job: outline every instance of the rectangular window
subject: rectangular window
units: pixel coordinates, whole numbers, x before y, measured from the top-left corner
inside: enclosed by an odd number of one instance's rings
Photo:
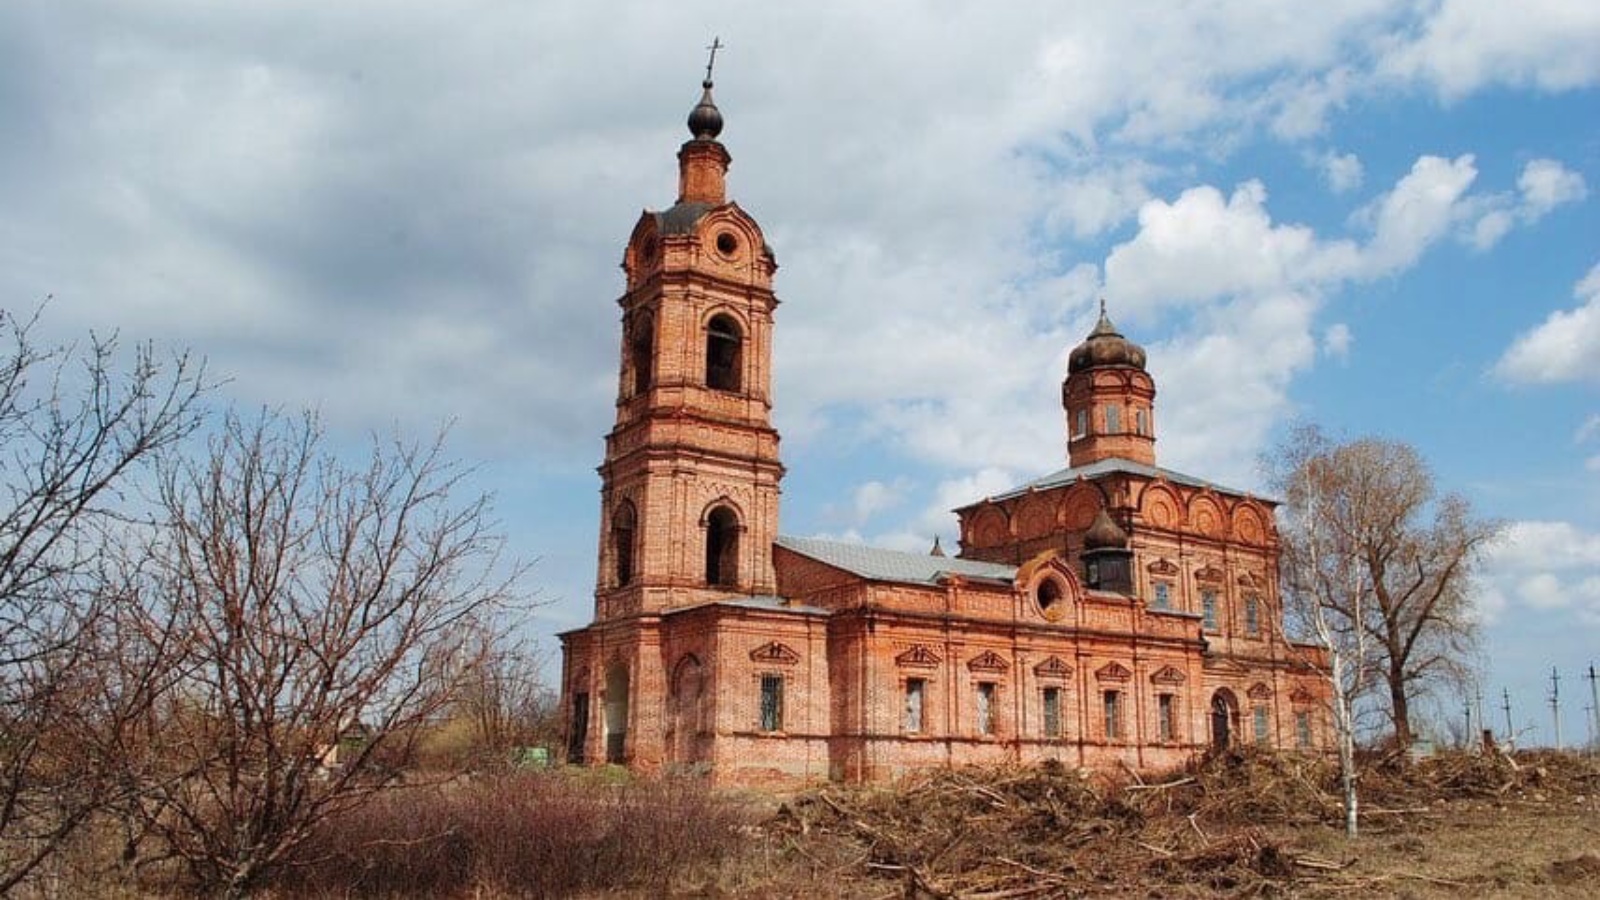
[[[1104,709],[1104,727],[1106,740],[1119,740],[1123,738],[1121,699],[1121,691],[1109,690],[1103,693]]]
[[[1144,409],[1138,409],[1135,414],[1136,426],[1136,433],[1142,436],[1147,436],[1149,433],[1147,413]]]
[[[925,684],[925,680],[917,677],[906,680],[904,720],[904,732],[912,734],[920,733],[923,729],[923,719]]]
[[[1254,597],[1247,597],[1244,603],[1245,630],[1248,635],[1257,636],[1260,632],[1259,609],[1259,600]]]
[[[1117,434],[1121,432],[1120,419],[1120,407],[1115,404],[1108,404],[1104,410],[1106,425],[1106,432],[1109,434]]]
[[[760,683],[760,726],[763,731],[778,731],[782,728],[783,682],[781,677],[776,675],[762,675]]]
[[[1203,626],[1206,631],[1219,631],[1218,622],[1217,600],[1215,591],[1207,589],[1201,591]]]
[[[1080,438],[1086,436],[1088,431],[1088,408],[1079,408],[1075,414],[1074,438]]]
[[[982,735],[993,735],[995,731],[995,716],[996,684],[987,682],[977,684],[977,692],[976,725],[978,733]]]
[[[1158,699],[1158,739],[1163,742],[1174,741],[1176,732],[1175,705],[1175,697],[1171,694],[1159,694]]]
[[[1043,702],[1043,733],[1045,737],[1055,738],[1061,736],[1061,689],[1057,687],[1045,687],[1042,692]]]
[[[1155,582],[1153,586],[1153,608],[1165,610],[1171,608],[1170,589],[1170,584],[1166,582]]]
[[[1268,708],[1262,704],[1253,708],[1253,730],[1255,742],[1264,745],[1268,743],[1269,737],[1269,729]]]
[[[1310,718],[1310,713],[1306,711],[1296,711],[1295,716],[1296,739],[1298,748],[1307,749],[1312,747],[1312,740]]]

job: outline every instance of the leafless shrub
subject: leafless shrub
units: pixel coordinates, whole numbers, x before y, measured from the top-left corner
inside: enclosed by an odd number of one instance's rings
[[[564,896],[579,892],[669,885],[686,871],[703,870],[738,847],[739,829],[747,820],[740,806],[716,796],[700,782],[685,780],[642,781],[617,786],[553,774],[523,773],[387,794],[362,808],[327,818],[298,850],[274,886],[292,895],[437,896],[479,889],[511,896]]]

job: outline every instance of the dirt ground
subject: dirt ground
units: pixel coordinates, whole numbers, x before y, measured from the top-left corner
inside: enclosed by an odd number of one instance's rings
[[[1266,756],[1212,759],[1162,778],[1106,782],[1067,769],[941,771],[891,788],[851,789],[835,786],[785,798],[751,830],[745,850],[713,872],[689,873],[666,893],[712,897],[966,898],[970,900],[1069,897],[1600,897],[1600,761],[1575,755],[1525,754],[1516,757],[1445,755],[1405,766],[1393,760],[1370,760],[1363,781],[1362,835],[1352,841],[1344,837],[1333,770],[1325,761]]]

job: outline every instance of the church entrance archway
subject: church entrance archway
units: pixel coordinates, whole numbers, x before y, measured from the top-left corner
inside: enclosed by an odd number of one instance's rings
[[[1224,688],[1217,691],[1213,696],[1211,704],[1211,744],[1214,750],[1226,750],[1231,746],[1234,727],[1237,720],[1237,702],[1231,691]]]
[[[629,713],[629,676],[626,666],[617,661],[607,669],[605,685],[605,720],[606,762],[613,764],[625,763],[627,728]]]

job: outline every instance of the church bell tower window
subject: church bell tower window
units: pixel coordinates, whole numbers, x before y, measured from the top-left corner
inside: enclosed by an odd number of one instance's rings
[[[717,315],[710,320],[707,331],[706,352],[706,385],[712,389],[730,391],[740,391],[740,374],[742,359],[742,336],[738,325],[729,315]]]
[[[636,528],[636,512],[632,503],[624,500],[613,515],[611,525],[616,584],[620,587],[629,584],[633,577],[634,548]]]
[[[739,534],[739,525],[735,513],[726,507],[719,506],[711,512],[707,519],[705,549],[705,581],[708,586],[732,586],[737,584],[737,569]]]
[[[629,343],[629,352],[633,378],[633,393],[642,394],[651,387],[654,362],[654,323],[650,313],[642,313],[634,319],[630,328]]]
[[[1105,412],[1106,433],[1111,434],[1117,434],[1121,432],[1120,411],[1120,407],[1116,404],[1108,404],[1105,408]]]

